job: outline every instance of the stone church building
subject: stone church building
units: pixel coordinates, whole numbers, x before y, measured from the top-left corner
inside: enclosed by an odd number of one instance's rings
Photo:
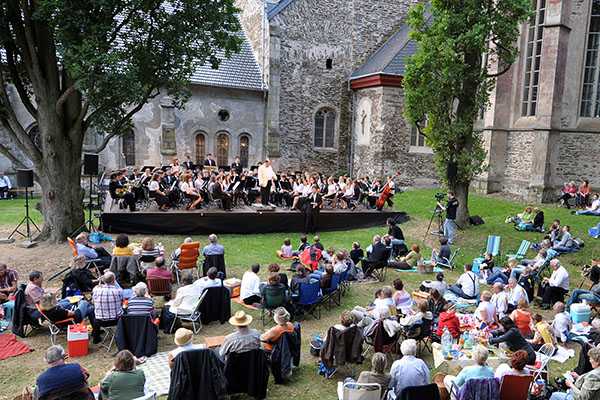
[[[329,174],[376,175],[395,175],[404,186],[436,183],[431,151],[423,139],[403,118],[403,95],[402,80],[408,58],[416,49],[405,23],[409,7],[417,0],[238,0],[244,43],[241,52],[223,61],[218,71],[201,65],[191,79],[192,96],[183,110],[175,109],[168,97],[158,98],[145,106],[133,119],[134,129],[122,138],[113,141],[102,154],[102,164],[108,169],[127,166],[157,165],[170,162],[174,156],[200,161],[211,152],[220,165],[229,165],[237,155],[248,167],[269,156],[279,169],[322,171]],[[600,0],[532,0],[535,16],[521,27],[520,57],[510,70],[499,78],[488,108],[476,125],[484,132],[488,169],[473,184],[480,192],[507,192],[529,200],[551,200],[564,181],[588,178],[594,187],[599,187],[598,158],[600,149]],[[91,146],[102,138],[91,133],[86,140]],[[35,129],[23,116],[25,126]]]

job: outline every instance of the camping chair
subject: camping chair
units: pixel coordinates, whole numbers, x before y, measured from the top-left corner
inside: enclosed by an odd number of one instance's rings
[[[321,316],[320,307],[323,298],[320,292],[320,285],[319,281],[311,283],[300,283],[298,288],[299,294],[298,299],[296,304],[302,308],[304,312],[311,314],[315,318],[319,320]]]
[[[339,281],[340,293],[342,295],[346,295],[346,293],[350,288],[350,282],[348,279],[349,274],[349,270],[347,269],[341,273],[340,276],[340,283]]]
[[[225,263],[224,254],[220,254],[218,255],[209,255],[205,256],[203,263],[203,275],[206,276],[208,269],[214,266],[218,271],[223,273],[223,278],[221,279],[226,279],[226,267]]]
[[[405,387],[398,396],[398,400],[408,400],[419,399],[436,400],[440,400],[440,394],[437,384],[433,383],[428,385]]]
[[[379,383],[367,383],[345,382],[347,383],[338,382],[338,400],[380,400],[382,391],[383,389]]]
[[[341,274],[333,274],[331,279],[329,288],[322,289],[322,294],[323,292],[324,297],[323,301],[328,303],[329,307],[332,305],[332,301],[339,306],[341,301],[341,292],[340,288]]]
[[[97,258],[95,259],[86,259],[86,268],[90,269],[92,268],[95,270],[96,276],[100,277],[100,271],[98,266],[97,263],[101,262],[101,259]],[[72,252],[73,257],[77,257],[78,256],[78,252],[75,241],[71,238],[67,236],[67,241],[70,248]]]
[[[96,319],[96,321],[99,327],[100,327],[106,332],[99,346],[106,348],[107,353],[109,353],[115,340],[117,326],[118,320],[109,320],[105,321]]]
[[[270,318],[272,316],[273,312],[276,308],[285,306],[288,302],[289,298],[287,288],[281,284],[281,287],[273,287],[265,286],[262,301],[261,316],[261,320],[264,328],[265,324],[265,317],[268,315]]]
[[[510,254],[505,256],[509,259],[513,259],[520,260],[524,258],[531,245],[531,242],[523,239],[518,249],[515,254]]]
[[[147,281],[148,291],[151,296],[171,296],[171,280],[162,278],[148,278]]]
[[[177,310],[173,319],[172,325],[169,331],[172,332],[178,319],[182,322],[188,322],[192,324],[194,334],[197,334],[202,328],[202,323],[200,319],[201,314],[199,310],[203,300],[208,292],[205,290],[195,303],[194,303],[192,308],[193,312],[183,311],[180,312],[179,307]],[[198,324],[198,327],[195,325]]]
[[[521,376],[513,375],[506,375],[501,379],[500,390],[500,400],[527,400],[529,393],[531,384],[533,381],[533,377],[530,375]]]
[[[490,235],[489,235],[487,239],[487,242],[486,247],[484,251],[486,254],[489,253],[494,257],[496,257],[500,254],[500,250],[501,238],[500,236]]]
[[[415,324],[409,327],[409,330],[405,334],[406,338],[414,339],[417,343],[417,353],[420,355],[424,348],[432,354],[431,341],[433,321],[428,319],[424,318],[421,323]]]
[[[396,352],[399,348],[399,343],[400,333],[398,332],[393,336],[389,336],[383,325],[384,321],[382,319],[375,322],[376,326],[371,329],[365,337],[365,349],[362,354],[365,358],[372,349],[373,353],[378,352],[386,354]]]
[[[551,358],[555,352],[555,347],[551,344],[544,344],[536,353],[536,361],[535,365],[531,366],[526,366],[525,369],[533,375],[533,381],[538,379],[543,378],[543,374],[549,375],[549,363]]]
[[[199,277],[199,273],[197,264],[199,256],[199,250],[200,242],[193,242],[191,243],[183,243],[180,247],[180,255],[178,260],[173,260],[171,265],[175,272],[178,285],[180,284],[180,271],[188,269],[196,269],[196,276]]]
[[[455,399],[474,398],[481,398],[476,396],[476,393],[482,393],[484,397],[480,397],[483,398],[490,399],[492,394],[496,394],[499,393],[499,386],[500,384],[496,378],[470,378],[460,388],[453,382],[450,392],[451,398]]]
[[[454,251],[453,250],[449,259],[444,258],[440,261],[437,261],[435,267],[446,268],[452,270],[454,269],[454,262],[456,258],[460,251],[460,248],[456,248]],[[432,252],[432,259],[434,260],[436,259],[435,254],[435,252]]]
[[[37,311],[41,314],[42,320],[48,323],[51,343],[52,345],[56,345],[56,338],[58,334],[70,325],[75,323],[74,318],[68,318],[64,320],[54,322],[49,319],[42,310],[38,304],[36,304]]]

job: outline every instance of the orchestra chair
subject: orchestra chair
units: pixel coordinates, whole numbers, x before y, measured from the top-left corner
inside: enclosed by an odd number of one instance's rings
[[[148,291],[150,295],[154,297],[159,296],[171,296],[171,280],[162,278],[149,278],[146,282],[148,287]]]
[[[194,242],[190,243],[183,243],[180,247],[180,255],[178,260],[172,260],[172,267],[175,272],[178,285],[180,284],[180,271],[190,269],[195,269],[197,278],[199,278],[198,260],[200,253],[199,249],[200,247],[200,242]]]
[[[74,318],[71,317],[64,320],[53,322],[48,318],[38,304],[36,304],[36,309],[40,314],[42,320],[48,323],[51,343],[52,345],[56,345],[56,338],[60,332],[65,330],[69,325],[75,323]]]

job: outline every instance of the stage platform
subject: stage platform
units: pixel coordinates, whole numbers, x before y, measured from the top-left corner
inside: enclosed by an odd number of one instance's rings
[[[205,209],[188,211],[182,210],[171,210],[163,212],[154,209],[132,212],[114,207],[109,210],[105,209],[101,216],[101,227],[104,232],[113,233],[148,234],[175,234],[179,235],[221,233],[244,234],[283,232],[302,232],[304,228],[304,216],[302,212],[277,208],[273,211],[263,211],[244,206],[228,212],[218,209]],[[334,209],[325,209],[320,212],[318,231],[328,231],[345,230],[385,225],[386,219],[392,217],[400,223],[408,220],[406,213],[401,212],[358,209],[354,211]]]

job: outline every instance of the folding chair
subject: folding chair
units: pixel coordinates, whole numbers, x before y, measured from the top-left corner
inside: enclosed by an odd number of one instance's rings
[[[148,278],[147,281],[148,291],[151,296],[170,296],[172,287],[171,286],[171,280],[162,278]]]
[[[515,259],[520,260],[524,258],[531,245],[531,242],[523,239],[518,249],[515,254],[510,254],[506,255],[507,259]]]
[[[97,320],[97,323],[100,328],[104,329],[105,333],[104,337],[101,342],[99,346],[106,348],[107,353],[111,351],[112,346],[115,341],[116,330],[118,321],[116,320],[112,321],[107,321]],[[108,340],[108,346],[106,343]]]
[[[74,318],[68,318],[64,320],[54,322],[49,319],[45,314],[38,304],[36,304],[36,309],[42,315],[42,320],[48,323],[51,343],[52,345],[56,345],[56,338],[60,332],[64,330],[68,325],[75,323]]]
[[[191,243],[185,243],[180,246],[180,255],[178,260],[172,260],[172,267],[175,272],[178,285],[180,284],[180,271],[188,269],[196,269],[196,276],[199,277],[198,262],[199,254],[199,250],[200,242],[193,242]]]
[[[449,259],[443,258],[442,261],[437,261],[435,267],[447,268],[448,269],[453,270],[454,268],[454,262],[460,251],[460,248],[456,248],[454,251],[453,250]],[[432,259],[435,259],[435,253],[432,253]]]
[[[188,322],[192,324],[194,334],[197,334],[202,328],[202,323],[200,318],[201,314],[199,310],[203,300],[208,292],[209,291],[205,290],[203,292],[196,302],[195,302],[191,312],[185,312],[179,313],[179,308],[174,316],[172,325],[170,329],[171,333],[173,331],[175,324],[178,318],[182,322]],[[195,327],[197,323],[199,326]]]
[[[299,283],[299,295],[297,305],[301,306],[305,312],[311,314],[315,318],[319,320],[321,316],[320,307],[323,298],[321,294],[320,285],[319,281],[311,283]]]
[[[347,291],[349,291],[350,287],[350,282],[348,279],[349,273],[348,269],[347,269],[340,274],[340,294],[342,295],[346,295]]]
[[[288,301],[289,296],[288,295],[287,290],[284,286],[272,288],[268,286],[264,288],[264,295],[262,299],[261,318],[262,323],[264,328],[265,324],[265,317],[268,316],[270,317],[275,309],[279,307],[285,306]]]
[[[543,377],[543,374],[549,375],[549,362],[551,358],[555,351],[555,347],[551,344],[544,344],[539,350],[536,354],[536,365],[530,366],[526,366],[525,369],[533,375],[533,381]],[[539,365],[537,364],[539,359]]]
[[[380,384],[376,383],[372,383],[366,384],[367,383],[345,382],[347,383],[338,382],[338,400],[380,400],[382,391],[383,390]]]
[[[533,381],[533,376],[529,375],[522,376],[512,375],[506,375],[501,379],[500,390],[500,400],[527,400],[530,391],[530,387]]]
[[[493,257],[497,257],[500,253],[501,236],[489,235],[487,241],[486,247],[485,249],[485,253],[490,253]]]
[[[341,292],[340,288],[341,274],[333,274],[331,280],[330,287],[322,290],[324,296],[323,301],[326,302],[330,307],[332,304],[332,302],[339,306],[341,301]]]
[[[97,263],[101,261],[101,259],[97,258],[95,259],[86,259],[86,268],[90,269],[90,267],[91,267],[95,268],[96,276],[100,277],[100,271],[98,267]],[[67,236],[67,241],[70,248],[72,252],[73,257],[77,257],[78,256],[78,252],[77,247],[75,242],[72,238],[68,237]]]

